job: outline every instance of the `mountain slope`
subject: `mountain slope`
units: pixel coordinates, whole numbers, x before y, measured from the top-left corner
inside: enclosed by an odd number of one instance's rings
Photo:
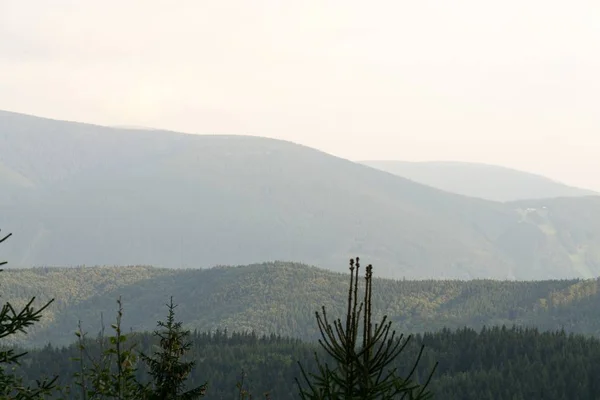
[[[313,340],[318,334],[313,314],[324,304],[330,315],[342,316],[347,295],[348,274],[335,273],[294,263],[266,263],[240,267],[223,267],[200,270],[171,270],[140,267],[98,268],[59,268],[7,270],[0,276],[4,296],[20,304],[35,294],[40,301],[55,297],[56,302],[28,335],[29,343],[43,344],[49,340],[54,344],[73,342],[73,332],[80,320],[93,337],[100,328],[101,312],[105,321],[111,321],[115,315],[116,299],[121,295],[125,309],[124,324],[136,330],[151,330],[164,312],[164,305],[172,294],[178,305],[178,315],[189,327],[200,331],[226,328],[230,331],[254,331],[267,334],[275,333]],[[596,306],[600,300],[600,279],[525,282],[480,280],[464,281],[399,281],[375,279],[373,307],[379,317],[386,313],[401,332],[419,332],[467,326],[475,328],[500,324],[534,326],[544,330],[555,330],[563,327],[569,331],[600,336],[600,309]],[[379,270],[376,265],[373,272],[378,276]]]
[[[527,199],[535,199],[597,195],[599,194],[590,190],[572,187],[552,180],[545,177],[508,168],[483,164],[460,162],[420,162],[386,161],[362,161],[361,163],[429,186],[453,193],[496,201],[511,201]]]
[[[358,253],[378,266],[381,276],[419,278],[544,278],[600,275],[600,226],[593,226],[590,234],[576,237],[570,249],[554,238],[554,232],[571,229],[568,220],[558,227],[550,220],[523,219],[519,205],[504,204],[451,194],[289,142],[255,137],[190,135],[158,131],[122,130],[0,112],[0,161],[9,169],[26,178],[34,186],[22,191],[8,186],[10,200],[0,205],[0,226],[16,235],[4,248],[4,257],[17,266],[44,265],[142,265],[204,267],[220,264],[245,264],[270,260],[293,260],[332,269],[344,268],[346,258]],[[587,201],[586,208],[595,215],[600,209],[600,198]]]

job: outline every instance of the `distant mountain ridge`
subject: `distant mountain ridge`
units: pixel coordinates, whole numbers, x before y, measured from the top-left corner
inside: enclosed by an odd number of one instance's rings
[[[440,189],[448,192],[495,201],[503,202],[530,199],[538,199],[564,197],[596,196],[600,194],[591,190],[569,186],[546,177],[509,168],[486,164],[448,161],[444,162],[418,162],[375,160],[361,162],[362,164],[412,180],[416,182]]]
[[[158,129],[150,127],[133,125],[116,125],[111,127],[118,129],[141,130],[152,131],[156,131],[160,129]]]
[[[196,135],[162,131],[127,130],[0,112],[0,228],[15,234],[0,250],[12,266],[74,265],[152,265],[168,267],[208,267],[221,264],[238,265],[274,260],[292,260],[335,270],[345,270],[345,259],[357,253],[379,266],[380,276],[398,278],[459,278],[535,279],[600,276],[600,198],[591,197],[500,203],[449,193],[303,146],[279,140],[248,136]]]

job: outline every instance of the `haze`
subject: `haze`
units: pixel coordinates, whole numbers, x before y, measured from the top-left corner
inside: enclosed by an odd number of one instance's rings
[[[451,160],[491,163],[539,173],[570,184],[600,190],[600,140],[598,133],[600,126],[600,3],[592,1],[424,1],[258,1],[221,0],[215,1],[44,1],[0,0],[0,109],[107,125],[147,126],[197,133],[234,133],[274,137],[298,142],[348,159]]]

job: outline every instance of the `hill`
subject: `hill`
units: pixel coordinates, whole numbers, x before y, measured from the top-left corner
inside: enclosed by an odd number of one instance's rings
[[[165,267],[206,267],[222,264],[236,265],[271,260],[292,260],[335,270],[343,269],[347,258],[358,253],[379,267],[380,276],[400,278],[501,278],[534,279],[600,276],[600,198],[539,202],[503,204],[444,192],[403,178],[292,143],[258,137],[198,135],[134,129],[125,130],[0,112],[0,158],[4,191],[0,200],[0,227],[15,234],[3,247],[3,257],[17,267],[55,265],[153,265]],[[571,216],[564,210],[579,210]]]
[[[43,345],[49,341],[55,345],[71,343],[79,320],[92,335],[100,330],[101,314],[106,322],[115,316],[116,300],[121,295],[125,308],[124,325],[137,331],[151,330],[161,317],[170,294],[178,304],[178,316],[190,328],[202,331],[221,329],[232,331],[254,331],[260,334],[278,334],[312,340],[317,336],[314,312],[324,304],[332,315],[343,315],[347,296],[348,274],[341,274],[293,263],[266,263],[240,267],[221,267],[201,270],[159,269],[147,267],[109,267],[47,268],[7,270],[0,275],[3,296],[20,305],[35,294],[40,302],[53,297],[57,300],[27,337],[28,344]],[[422,332],[466,326],[479,329],[485,325],[517,325],[545,330],[565,329],[570,332],[600,336],[599,280],[563,280],[528,282],[477,280],[467,281],[416,281],[376,279],[374,283],[374,308],[378,317],[387,314],[401,332]]]
[[[422,162],[382,161],[362,161],[361,163],[417,182],[449,192],[467,196],[502,202],[529,199],[540,199],[562,197],[575,197],[599,195],[593,191],[569,186],[542,176],[499,166],[475,163],[457,162]]]

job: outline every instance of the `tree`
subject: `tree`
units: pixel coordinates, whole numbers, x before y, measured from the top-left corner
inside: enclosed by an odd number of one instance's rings
[[[6,399],[29,400],[38,399],[54,390],[57,376],[50,380],[46,379],[41,381],[37,381],[37,387],[33,388],[25,386],[19,377],[9,374],[5,370],[5,366],[19,364],[19,359],[28,353],[17,353],[11,349],[6,350],[3,345],[0,349],[0,399]],[[33,305],[36,297],[32,297],[24,307],[20,309],[16,308],[9,302],[4,303],[0,311],[0,339],[4,339],[9,336],[19,333],[27,334],[26,329],[39,321],[42,316],[43,311],[53,302],[53,298],[40,308],[36,310]],[[13,235],[9,234],[0,239],[0,244]],[[7,265],[6,261],[0,262],[0,266]],[[0,273],[4,270],[0,269]]]
[[[89,342],[81,327],[81,321],[77,332],[79,356],[73,360],[79,362],[79,372],[75,374],[76,384],[81,390],[82,400],[110,399],[125,400],[143,399],[141,386],[136,379],[136,369],[137,356],[134,350],[136,343],[130,344],[131,335],[122,334],[122,324],[123,308],[120,296],[117,301],[118,306],[116,322],[110,326],[114,331],[114,336],[104,337],[104,323],[96,344],[99,345],[100,355],[97,359],[90,355],[86,346]]]
[[[319,342],[335,365],[331,369],[328,363],[322,363],[315,352],[318,373],[307,373],[300,363],[301,372],[308,387],[304,388],[296,378],[302,399],[391,399],[395,398],[420,400],[430,398],[431,394],[426,390],[435,368],[431,372],[426,382],[422,386],[411,379],[424,352],[422,347],[408,376],[404,377],[399,376],[395,368],[387,370],[390,365],[403,351],[411,338],[403,340],[403,335],[397,338],[395,331],[391,331],[391,323],[385,315],[379,324],[372,325],[372,264],[366,267],[364,300],[358,305],[359,257],[350,261],[350,281],[348,295],[346,322],[338,319],[330,323],[323,305],[322,314],[316,312],[317,323],[322,337]]]
[[[207,387],[207,383],[189,390],[185,391],[185,382],[195,365],[195,362],[186,362],[181,360],[191,348],[191,342],[187,340],[190,330],[183,330],[181,322],[175,322],[175,306],[172,297],[168,306],[168,313],[166,322],[158,321],[158,326],[164,329],[155,331],[153,335],[160,339],[160,350],[155,352],[151,356],[141,353],[140,358],[145,362],[149,369],[149,373],[152,379],[152,385],[145,388],[145,398],[151,400],[163,400],[196,399],[204,396]]]

